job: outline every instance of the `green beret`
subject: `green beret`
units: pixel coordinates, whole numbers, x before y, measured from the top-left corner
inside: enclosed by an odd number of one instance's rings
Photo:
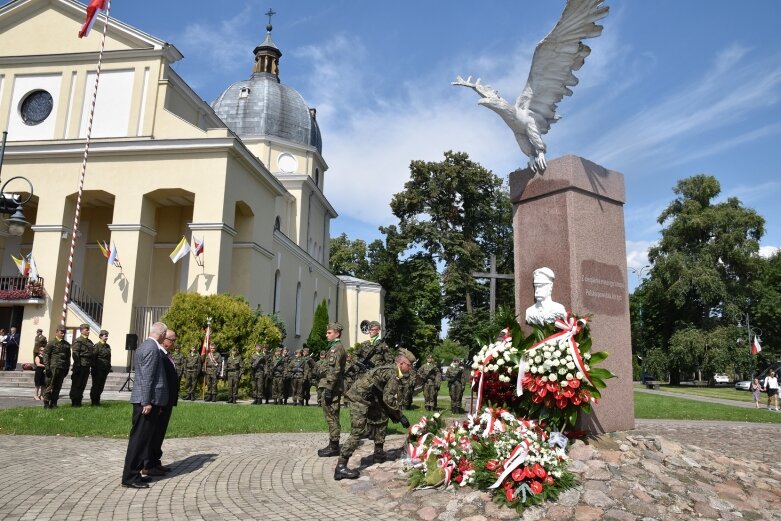
[[[408,360],[411,364],[415,364],[416,358],[412,352],[404,348],[399,348],[397,354],[398,356],[402,356]]]
[[[343,327],[340,323],[334,322],[328,324],[327,329],[329,329],[340,332],[341,333],[343,329]]]

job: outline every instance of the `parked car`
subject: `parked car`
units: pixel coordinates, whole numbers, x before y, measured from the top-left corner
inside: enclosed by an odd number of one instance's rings
[[[763,384],[765,378],[769,373],[771,369],[775,371],[777,378],[781,370],[781,362],[776,362],[763,370],[763,371],[759,373],[758,378],[761,385]]]
[[[736,382],[734,386],[736,390],[740,390],[749,391],[751,382],[750,380],[743,380],[745,381],[740,381]]]
[[[724,374],[722,374],[716,373],[718,374],[714,374],[711,380],[712,384],[716,385],[727,384],[728,384],[730,380],[728,375]]]

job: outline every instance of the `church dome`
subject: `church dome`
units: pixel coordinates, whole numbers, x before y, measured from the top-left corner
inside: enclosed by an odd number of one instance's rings
[[[265,41],[255,48],[255,64],[252,75],[248,80],[238,81],[227,88],[212,104],[214,111],[232,131],[242,138],[273,136],[288,140],[298,144],[312,146],[322,153],[322,143],[320,131],[316,119],[316,111],[308,107],[303,98],[296,90],[280,83],[278,63],[282,53],[271,40],[271,24],[268,24]]]

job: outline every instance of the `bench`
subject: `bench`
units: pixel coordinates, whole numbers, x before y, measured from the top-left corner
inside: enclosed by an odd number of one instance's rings
[[[659,390],[660,388],[660,382],[652,381],[647,381],[645,384],[646,387],[651,390]]]

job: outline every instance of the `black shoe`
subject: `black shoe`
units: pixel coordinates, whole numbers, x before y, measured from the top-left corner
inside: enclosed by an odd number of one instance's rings
[[[350,469],[346,467],[346,463],[342,463],[340,458],[340,461],[337,465],[334,474],[334,480],[349,479],[356,479],[360,476],[360,472],[358,470]]]
[[[319,457],[331,457],[340,455],[339,442],[329,442],[328,446],[318,450],[317,453]]]
[[[143,475],[144,474],[139,474],[138,481],[138,482],[146,484],[152,482],[153,480],[151,477]]]
[[[128,482],[122,481],[121,484],[122,487],[127,488],[140,489],[149,488],[148,484],[144,482]]]

